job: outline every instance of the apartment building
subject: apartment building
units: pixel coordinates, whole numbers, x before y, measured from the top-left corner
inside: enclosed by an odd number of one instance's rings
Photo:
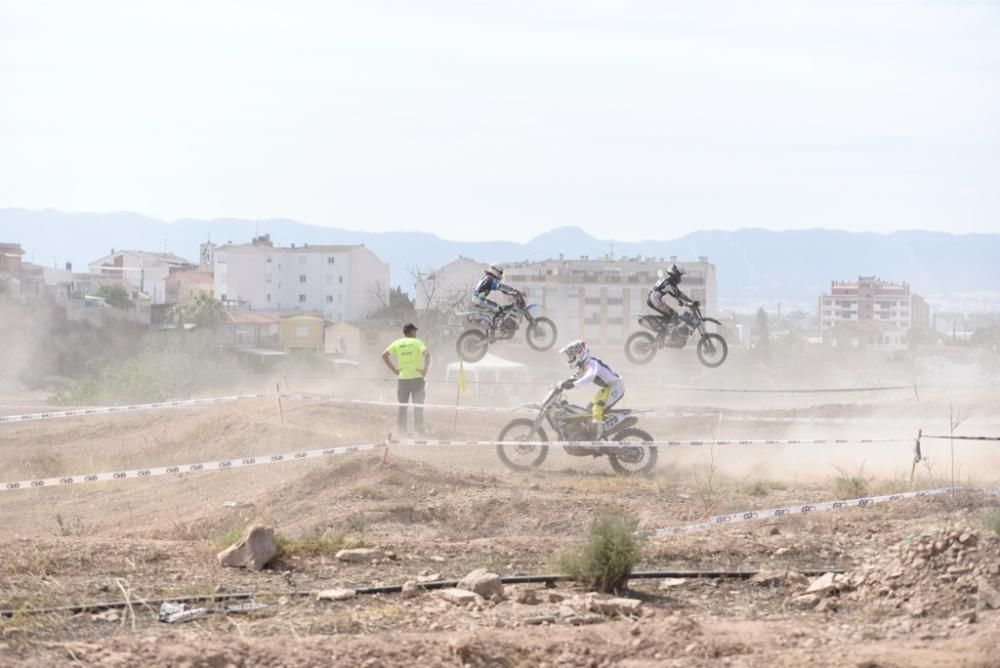
[[[275,246],[268,235],[263,235],[246,244],[229,244],[213,248],[211,254],[215,296],[230,307],[247,308],[258,311],[286,311],[297,310],[322,313],[329,321],[362,320],[379,306],[378,293],[388,293],[390,277],[389,266],[363,245],[310,245],[283,247]]]
[[[529,302],[541,304],[547,316],[555,321],[560,333],[560,339],[583,338],[593,344],[621,344],[630,333],[640,329],[636,317],[651,310],[645,305],[649,290],[663,272],[675,263],[686,272],[681,287],[688,296],[701,302],[704,314],[716,313],[717,300],[716,270],[706,257],[699,257],[697,261],[681,261],[676,258],[611,257],[568,259],[560,259],[507,264],[504,281],[525,291]]]
[[[883,281],[874,276],[859,276],[857,281],[847,282],[832,281],[830,294],[820,295],[818,303],[820,328],[824,333],[824,339],[829,338],[827,332],[842,328],[842,323],[879,323],[880,327],[872,336],[875,340],[866,342],[872,345],[901,346],[905,344],[907,333],[913,330],[926,330],[930,327],[929,307],[923,298],[912,292],[908,284]]]

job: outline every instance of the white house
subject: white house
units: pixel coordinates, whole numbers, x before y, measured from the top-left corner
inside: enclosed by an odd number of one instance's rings
[[[214,289],[216,297],[225,303],[262,311],[281,311],[298,310],[323,313],[324,317],[331,321],[363,320],[380,305],[377,294],[388,294],[390,279],[389,266],[363,245],[311,245],[284,247],[274,246],[267,234],[254,239],[251,243],[223,245],[214,249],[213,256]]]
[[[173,271],[195,269],[194,264],[174,254],[131,250],[115,251],[113,248],[111,254],[89,264],[90,273],[121,279],[131,289],[148,295],[152,304],[164,304],[166,300],[166,280]]]

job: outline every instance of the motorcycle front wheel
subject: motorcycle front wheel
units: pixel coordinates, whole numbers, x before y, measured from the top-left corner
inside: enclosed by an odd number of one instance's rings
[[[456,345],[457,352],[460,358],[467,362],[476,362],[482,359],[486,354],[488,350],[488,340],[486,334],[477,329],[470,329],[461,334],[457,340]]]
[[[628,337],[625,343],[625,354],[629,361],[639,365],[646,364],[653,360],[657,352],[656,345],[656,339],[652,334],[645,332],[637,332]]]
[[[611,466],[618,474],[626,476],[648,476],[655,467],[658,457],[658,448],[639,444],[654,441],[653,437],[643,430],[635,428],[628,428],[613,435],[613,442],[617,444],[614,448],[609,448],[608,456]]]
[[[546,445],[531,444],[527,443],[523,445],[517,444],[497,444],[497,454],[502,463],[514,471],[526,471],[539,466],[544,462],[550,448]],[[523,418],[511,420],[501,431],[497,440],[502,442],[531,441],[549,441],[543,428],[535,428],[534,420]]]
[[[705,366],[711,368],[715,368],[721,365],[726,359],[728,352],[728,348],[727,343],[721,335],[714,333],[707,333],[701,337],[697,345],[697,355],[701,363]]]
[[[536,319],[526,328],[526,339],[529,346],[538,351],[550,350],[557,340],[557,329],[555,323],[549,318],[541,317]]]

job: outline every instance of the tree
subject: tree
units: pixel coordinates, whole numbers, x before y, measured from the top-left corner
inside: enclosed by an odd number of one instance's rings
[[[225,311],[222,303],[211,295],[206,293],[199,293],[194,302],[188,305],[177,304],[172,308],[170,319],[175,325],[180,326],[187,324],[194,324],[201,328],[212,330],[222,324],[225,318]]]
[[[386,291],[384,286],[379,283],[372,288],[371,295],[378,304],[376,310],[369,315],[369,319],[390,322],[401,322],[415,320],[416,314],[414,302],[400,287],[393,287]]]
[[[101,285],[97,292],[97,296],[103,298],[107,304],[115,308],[124,309],[132,308],[133,304],[126,289],[120,285]]]

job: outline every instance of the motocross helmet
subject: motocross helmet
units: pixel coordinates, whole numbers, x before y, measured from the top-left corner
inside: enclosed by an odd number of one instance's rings
[[[683,276],[685,272],[674,263],[667,272],[666,277],[671,284],[676,285],[681,282]]]
[[[575,371],[581,369],[586,362],[590,359],[590,352],[586,343],[582,340],[577,340],[560,349],[560,353],[566,355],[567,364]]]
[[[491,263],[486,267],[485,273],[489,275],[498,280],[502,279],[504,272],[503,266],[497,263]]]

